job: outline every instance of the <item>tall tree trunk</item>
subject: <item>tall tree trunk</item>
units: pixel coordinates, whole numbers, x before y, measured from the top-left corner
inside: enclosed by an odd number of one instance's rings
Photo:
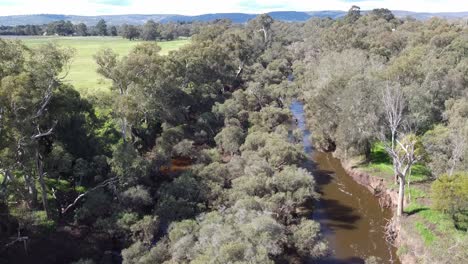
[[[263,26],[261,30],[263,31],[264,37],[264,42],[267,43],[268,39],[268,34],[266,28]]]
[[[393,160],[392,165],[393,163],[394,180],[395,184],[397,184],[399,180],[398,174],[396,168],[396,164],[394,156],[392,159]],[[391,148],[393,152],[395,149],[395,137],[396,131],[392,129],[391,134]]]
[[[123,142],[126,143],[127,133],[127,121],[126,117],[122,117],[121,120],[121,131]]]
[[[398,197],[397,212],[397,216],[401,216],[403,214],[404,202],[405,181],[405,177],[404,176],[400,176],[399,179],[399,190]]]
[[[370,142],[368,141],[366,141],[365,146],[365,158],[367,162],[370,162],[371,161],[372,147]]]
[[[27,196],[29,201],[28,203],[30,208],[37,208],[37,189],[35,183],[35,181],[33,177],[27,173],[24,175],[25,185],[28,193]]]
[[[43,207],[46,213],[47,217],[47,218],[51,219],[50,211],[48,206],[47,195],[47,191],[44,179],[43,167],[43,163],[38,149],[36,149],[36,162],[39,181],[41,188],[42,199]]]

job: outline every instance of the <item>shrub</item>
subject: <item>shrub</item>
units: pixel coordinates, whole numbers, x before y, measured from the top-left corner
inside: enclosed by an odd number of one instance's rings
[[[435,209],[451,214],[456,227],[463,230],[466,230],[468,223],[468,173],[458,173],[452,176],[443,175],[432,184],[432,195],[434,203],[433,205]]]

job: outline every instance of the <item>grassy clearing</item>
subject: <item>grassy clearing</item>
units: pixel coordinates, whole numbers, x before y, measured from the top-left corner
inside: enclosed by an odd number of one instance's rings
[[[454,220],[451,215],[432,209],[431,204],[432,204],[430,188],[432,182],[431,173],[428,167],[423,164],[417,164],[412,167],[410,179],[410,187],[405,187],[405,196],[409,204],[405,207],[406,219],[407,223],[400,228],[407,230],[402,233],[412,233],[413,237],[407,241],[413,241],[400,247],[398,251],[398,255],[404,255],[416,249],[419,242],[427,248],[426,254],[429,259],[437,256],[432,253],[441,248],[443,248],[447,245],[456,246],[453,250],[456,254],[462,254],[463,250],[463,245],[466,245],[468,239],[467,232],[457,229]],[[373,146],[371,153],[370,162],[358,165],[358,169],[383,179],[388,187],[394,189],[398,187],[394,182],[392,162],[385,150],[383,144],[379,143]],[[444,257],[448,256],[443,253]],[[444,249],[440,250],[444,253]]]
[[[453,221],[449,215],[436,210],[434,210],[427,206],[421,205],[417,203],[412,203],[406,207],[405,210],[406,213],[411,215],[416,213],[426,223],[435,227],[434,231],[445,234],[456,234],[461,232],[455,228]]]
[[[420,222],[415,222],[415,227],[418,232],[421,236],[425,244],[425,245],[429,246],[430,245],[436,240],[436,236],[434,234],[427,226]]]
[[[389,182],[393,182],[393,169],[392,162],[385,150],[383,143],[377,143],[372,146],[370,162],[360,166],[360,170],[361,169],[371,174],[377,175],[383,178]],[[409,179],[411,183],[420,183],[428,180],[430,176],[430,171],[425,165],[421,164],[415,164],[412,168],[411,174]]]
[[[122,56],[126,55],[132,48],[142,41],[131,41],[118,37],[30,37],[20,39],[29,47],[36,47],[42,44],[51,42],[66,47],[70,47],[76,50],[69,73],[66,78],[80,93],[85,96],[99,92],[106,92],[110,86],[110,82],[105,80],[96,73],[96,65],[92,56],[100,49],[105,48],[111,48],[117,53]],[[186,39],[157,43],[162,47],[161,54],[166,54],[172,50],[176,50],[187,44],[191,40]]]

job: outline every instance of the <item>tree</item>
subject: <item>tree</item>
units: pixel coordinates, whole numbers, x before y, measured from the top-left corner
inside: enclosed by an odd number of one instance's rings
[[[323,239],[320,233],[320,225],[316,222],[306,219],[302,219],[300,223],[294,231],[293,238],[293,242],[298,251],[301,256],[311,256],[316,258],[322,256],[326,253],[328,247],[326,243]]]
[[[149,20],[144,24],[143,29],[141,35],[142,39],[147,41],[159,39],[160,35],[158,31],[158,26],[153,20]]]
[[[111,36],[117,36],[118,34],[117,28],[115,26],[111,26],[108,31],[108,34]]]
[[[75,31],[73,24],[69,21],[59,20],[61,21],[58,21],[52,22],[47,25],[47,33],[50,34],[54,34],[62,36],[72,35]]]
[[[376,16],[376,17],[385,19],[387,21],[393,20],[395,17],[392,12],[388,9],[384,8],[376,8],[378,9],[373,9],[370,13],[370,15]]]
[[[462,97],[461,99],[455,100],[451,99],[446,101],[447,110],[445,114],[448,118],[448,127],[450,131],[451,149],[450,158],[448,163],[450,168],[448,173],[451,175],[456,171],[466,171],[468,167],[468,99]]]
[[[138,30],[135,26],[131,25],[124,24],[121,28],[121,36],[127,39],[132,40],[137,39],[140,35],[139,31]]]
[[[107,36],[108,34],[106,21],[104,19],[100,19],[102,20],[99,20],[95,27],[97,34],[97,35],[102,36]]]
[[[121,119],[121,133],[123,142],[125,143],[127,139],[128,133],[128,122],[127,115],[124,111],[129,109],[134,103],[129,95],[128,89],[131,83],[128,73],[125,68],[122,64],[118,59],[118,55],[110,49],[104,49],[99,51],[94,57],[98,66],[97,72],[107,78],[113,81],[113,88],[118,91],[119,95],[119,100],[116,101],[120,107],[118,113]]]
[[[244,131],[239,126],[235,125],[227,125],[217,136],[216,134],[215,140],[218,146],[221,148],[224,153],[228,153],[232,155],[236,154],[239,150],[239,149],[242,144],[245,137],[244,135]]]
[[[405,109],[406,105],[403,93],[399,85],[391,85],[387,84],[382,96],[382,102],[384,107],[386,122],[390,130],[391,136],[391,148],[393,153],[395,146],[395,141],[397,134],[397,132],[403,121],[403,113]],[[397,168],[395,166],[396,162],[394,160],[394,168],[395,182],[397,182],[398,178]]]
[[[36,207],[37,192],[36,185],[37,178],[41,191],[42,204],[48,218],[52,217],[48,202],[47,189],[45,181],[44,160],[46,153],[47,141],[54,132],[58,122],[49,110],[54,95],[62,84],[59,75],[69,62],[73,53],[50,44],[31,51],[27,61],[22,61],[25,65],[21,74],[4,77],[0,88],[0,94],[7,107],[3,110],[10,123],[5,126],[13,133],[8,146],[10,153],[18,153],[10,157],[15,161],[15,170],[22,172],[28,195],[28,199],[31,207]]]
[[[442,211],[451,215],[455,223],[455,225],[458,229],[466,231],[468,227],[468,174],[465,172],[449,175],[443,175],[433,182],[431,186],[432,196],[434,203],[433,205],[435,209]]]
[[[254,32],[260,32],[262,35],[263,41],[263,45],[266,46],[269,44],[272,39],[271,32],[271,27],[274,21],[270,15],[266,14],[261,14],[254,19],[250,21],[249,22],[249,27],[251,27]]]
[[[403,213],[404,205],[405,185],[407,177],[409,174],[413,165],[422,159],[420,142],[415,134],[401,135],[401,141],[396,138],[397,147],[392,148],[392,147],[387,145],[386,148],[387,153],[392,157],[394,165],[395,170],[397,174],[399,182],[399,186],[397,208],[397,216],[401,216]]]
[[[360,8],[361,7],[353,5],[349,10],[347,14],[344,19],[349,23],[353,23],[358,20],[361,17]]]
[[[79,24],[75,26],[75,30],[77,35],[82,36],[87,36],[88,34],[88,30],[87,26],[83,23],[79,23]]]
[[[432,183],[431,189],[433,194],[434,202],[434,208],[448,213],[453,214],[452,215],[458,212],[462,212],[467,213],[468,209],[468,175],[465,173],[458,173],[453,175],[444,175],[439,178]]]

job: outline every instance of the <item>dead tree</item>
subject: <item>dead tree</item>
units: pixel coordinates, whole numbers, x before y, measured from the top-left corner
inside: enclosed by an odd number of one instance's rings
[[[382,101],[384,108],[386,118],[386,122],[390,130],[391,134],[391,149],[394,150],[395,148],[395,141],[399,127],[400,127],[403,121],[403,114],[406,104],[403,93],[399,85],[389,85],[388,83],[382,95]],[[395,183],[398,179],[397,172],[395,166],[393,167],[394,171]],[[392,163],[395,164],[395,161]]]
[[[466,144],[468,143],[466,137],[464,137],[460,131],[456,131],[458,132],[454,132],[451,136],[452,142],[452,154],[450,159],[449,160],[450,167],[449,170],[449,176],[452,176],[454,171],[458,164],[462,159],[465,153]]]
[[[397,216],[401,216],[403,214],[405,185],[407,177],[409,174],[413,165],[420,160],[420,156],[416,154],[416,148],[417,140],[415,136],[407,135],[409,136],[404,136],[402,142],[397,139],[395,139],[398,146],[393,148],[390,146],[386,146],[385,148],[388,154],[392,157],[393,163],[398,179],[399,188],[398,197],[397,212]]]

